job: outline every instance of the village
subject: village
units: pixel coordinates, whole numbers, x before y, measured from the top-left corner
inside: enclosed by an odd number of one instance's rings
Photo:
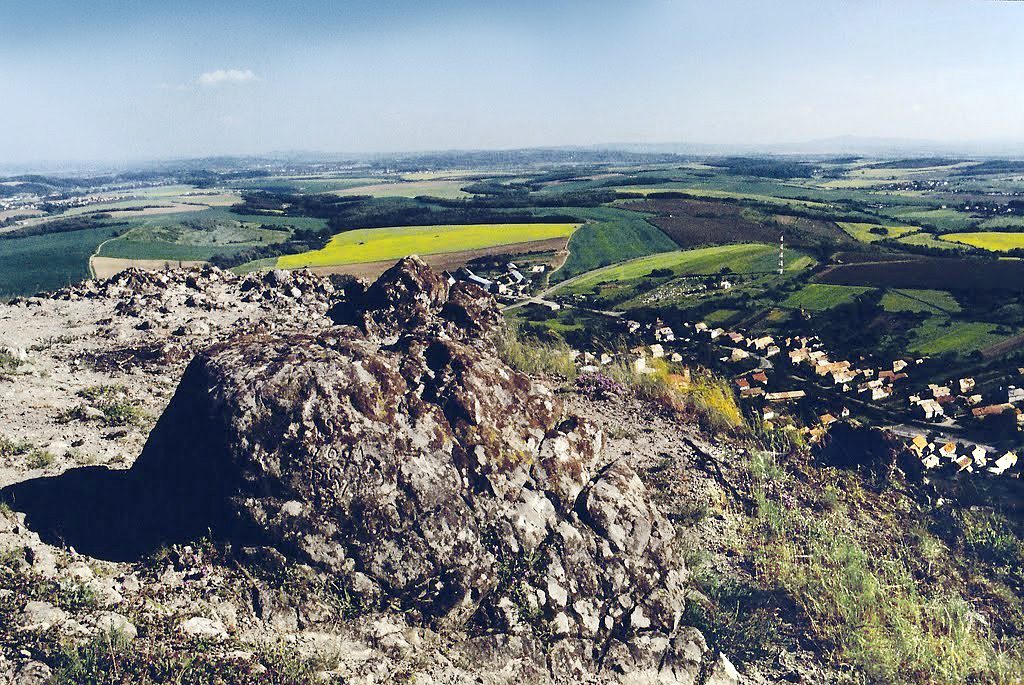
[[[837,359],[817,336],[775,336],[709,326],[703,322],[686,322],[674,329],[659,320],[646,323],[622,317],[608,318],[627,344],[620,350],[572,350],[578,372],[590,375],[615,362],[626,362],[636,374],[652,373],[659,362],[682,365],[702,364],[731,379],[740,401],[768,427],[798,432],[812,444],[821,440],[835,422],[871,414],[872,424],[881,418],[891,430],[920,461],[923,470],[940,474],[969,474],[1020,478],[1017,452],[986,444],[1009,432],[1016,436],[1024,426],[1024,369],[1018,369],[1022,387],[1007,385],[1004,391],[986,396],[972,377],[953,378],[944,383],[914,383],[915,370],[924,365],[926,358],[892,359],[883,363]],[[534,277],[544,273],[544,266],[533,266],[525,274],[513,263],[507,263],[503,272],[481,276],[464,267],[449,276],[452,281],[463,280],[480,285],[508,303],[535,303],[556,310],[563,306],[531,295]]]

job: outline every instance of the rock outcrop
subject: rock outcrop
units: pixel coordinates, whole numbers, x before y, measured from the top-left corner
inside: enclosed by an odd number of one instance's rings
[[[602,460],[602,434],[581,417],[565,416],[560,402],[546,387],[504,365],[489,339],[500,318],[492,299],[471,285],[449,283],[414,257],[397,264],[368,289],[354,288],[330,313],[338,325],[321,333],[285,332],[241,336],[210,348],[192,362],[131,473],[133,484],[155,519],[207,524],[216,534],[273,548],[289,558],[344,578],[364,603],[394,606],[424,624],[489,633],[538,635],[551,646],[549,660],[568,669],[592,669],[606,660],[624,670],[679,666],[694,674],[692,641],[674,644],[683,602],[684,569],[672,553],[673,529],[648,500],[643,483],[627,464]]]

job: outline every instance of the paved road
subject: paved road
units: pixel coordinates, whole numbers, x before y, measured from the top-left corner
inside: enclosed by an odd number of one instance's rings
[[[901,424],[896,425],[882,426],[883,429],[901,437],[912,439],[917,436],[921,436],[927,438],[931,435],[935,435],[938,442],[954,442],[961,441],[982,447],[990,451],[998,451],[998,448],[992,445],[965,438],[961,435],[953,435],[941,429],[946,427],[938,423],[930,429],[924,427]]]
[[[558,307],[577,310],[606,316],[614,318],[621,318],[625,312],[618,311],[593,309],[566,304],[556,303],[552,301],[544,299],[542,294],[521,299],[513,303],[502,307],[503,311],[510,311],[519,308],[528,304],[536,304],[550,307],[554,305]]]

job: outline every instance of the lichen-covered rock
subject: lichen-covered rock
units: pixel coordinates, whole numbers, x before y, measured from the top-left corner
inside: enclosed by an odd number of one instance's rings
[[[331,311],[338,326],[315,334],[296,331],[245,335],[210,348],[193,361],[129,476],[154,520],[203,528],[250,546],[273,548],[286,557],[348,579],[357,595],[378,598],[423,623],[511,635],[542,635],[565,646],[552,649],[551,668],[592,669],[613,642],[639,671],[678,661],[667,658],[682,610],[684,570],[670,550],[674,531],[648,499],[643,483],[627,464],[602,459],[602,434],[584,419],[567,415],[551,390],[504,365],[487,337],[501,319],[492,300],[474,286],[451,284],[416,259],[406,259],[364,291],[357,289]]]
[[[328,315],[337,323],[357,326],[364,332],[379,339],[392,340],[414,331],[462,340],[490,333],[499,324],[500,316],[491,297],[475,286],[463,282],[449,283],[446,277],[433,271],[416,256],[399,261],[368,288],[364,289],[357,284],[352,284],[345,292],[345,297],[334,305]]]

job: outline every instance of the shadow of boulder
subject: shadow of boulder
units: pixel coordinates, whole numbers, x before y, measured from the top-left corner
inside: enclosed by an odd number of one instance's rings
[[[46,543],[59,546],[68,545],[89,556],[115,561],[130,561],[143,556],[166,544],[203,534],[197,525],[177,529],[151,515],[139,498],[136,480],[130,472],[97,466],[70,470],[58,476],[38,478],[15,484],[0,490],[0,499],[13,509],[26,513],[26,524]]]
[[[72,469],[56,476],[31,479],[0,489],[0,501],[26,515],[26,525],[48,544],[74,547],[77,552],[112,561],[135,561],[166,545],[193,541],[206,536],[243,543],[254,538],[231,514],[230,497],[237,489],[237,477],[224,457],[224,440],[206,409],[181,399],[171,404],[159,420],[138,460],[128,471],[95,466]],[[205,385],[202,359],[193,360],[181,381],[186,399],[193,384]]]

